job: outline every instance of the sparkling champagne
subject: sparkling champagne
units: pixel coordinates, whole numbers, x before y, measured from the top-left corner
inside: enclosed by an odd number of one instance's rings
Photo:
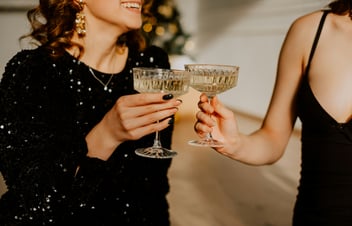
[[[190,74],[186,71],[180,70],[153,68],[139,67],[141,68],[133,68],[134,89],[142,93],[156,93],[160,92],[173,94],[175,98],[176,97],[181,95],[187,93],[189,88],[190,82]],[[153,146],[145,148],[139,148],[135,150],[136,154],[143,157],[154,158],[170,158],[174,157],[178,152],[162,147],[159,135],[159,131],[156,131]]]
[[[195,89],[207,95],[209,102],[216,95],[223,92],[236,86],[238,78],[239,68],[238,66],[230,65],[204,64],[186,64],[185,67],[186,71],[190,72],[191,76],[191,86]],[[211,133],[207,133],[201,140],[195,140],[189,141],[189,144],[197,146],[210,147],[222,147],[223,143],[217,140],[212,137]]]
[[[176,97],[184,94],[188,92],[190,84],[190,77],[189,73],[183,70],[168,69],[148,68],[135,68],[133,73],[134,77],[134,88],[141,93],[154,93],[158,92],[169,93],[173,94]]]
[[[206,75],[202,74],[198,74],[195,71],[192,75],[191,82],[191,86],[195,89],[211,97],[223,92],[236,86],[237,85],[238,75],[237,73],[225,75],[220,74],[218,75],[211,75],[213,74]]]
[[[142,93],[152,93],[159,92],[170,93],[174,95],[176,97],[184,94],[188,92],[188,88],[190,83],[190,79],[186,77],[176,78],[161,78],[163,79],[143,76],[141,76],[135,79],[134,80],[134,88],[138,91]]]

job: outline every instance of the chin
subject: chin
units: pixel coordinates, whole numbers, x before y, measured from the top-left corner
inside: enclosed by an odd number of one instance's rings
[[[142,25],[140,22],[139,24],[135,24],[135,25],[132,24],[128,26],[128,30],[136,30],[141,29]]]

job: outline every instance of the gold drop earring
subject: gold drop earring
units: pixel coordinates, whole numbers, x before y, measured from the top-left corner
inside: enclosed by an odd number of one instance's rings
[[[76,13],[75,25],[75,29],[79,36],[85,36],[86,32],[85,16],[83,12],[84,3],[83,0],[79,0],[80,11]]]

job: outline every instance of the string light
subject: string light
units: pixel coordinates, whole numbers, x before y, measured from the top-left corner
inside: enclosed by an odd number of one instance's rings
[[[149,18],[143,25],[142,30],[149,45],[156,45],[162,48],[170,54],[186,54],[184,52],[192,48],[186,48],[187,41],[190,37],[190,35],[184,32],[181,25],[180,20],[180,15],[175,4],[173,0],[154,0],[153,4],[150,10],[153,17]]]

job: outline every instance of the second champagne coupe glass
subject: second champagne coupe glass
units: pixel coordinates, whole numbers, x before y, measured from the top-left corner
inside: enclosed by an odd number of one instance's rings
[[[234,87],[237,85],[238,78],[239,68],[238,66],[227,65],[209,64],[185,64],[185,70],[191,73],[191,87],[201,92],[206,94],[210,102],[212,98],[216,95]],[[211,133],[208,133],[203,139],[199,140],[195,140],[189,141],[190,145],[198,146],[211,147],[220,147],[224,145],[221,142],[213,139]]]
[[[171,93],[175,97],[182,95],[188,92],[189,87],[190,83],[190,76],[188,72],[183,70],[154,68],[141,67],[137,68],[133,68],[134,88],[141,93],[157,93],[155,92]],[[160,131],[156,131],[154,142],[152,147],[142,148],[136,149],[135,153],[140,156],[152,158],[158,158],[162,159],[175,157],[174,156],[178,153],[163,147],[160,141],[159,132]]]

